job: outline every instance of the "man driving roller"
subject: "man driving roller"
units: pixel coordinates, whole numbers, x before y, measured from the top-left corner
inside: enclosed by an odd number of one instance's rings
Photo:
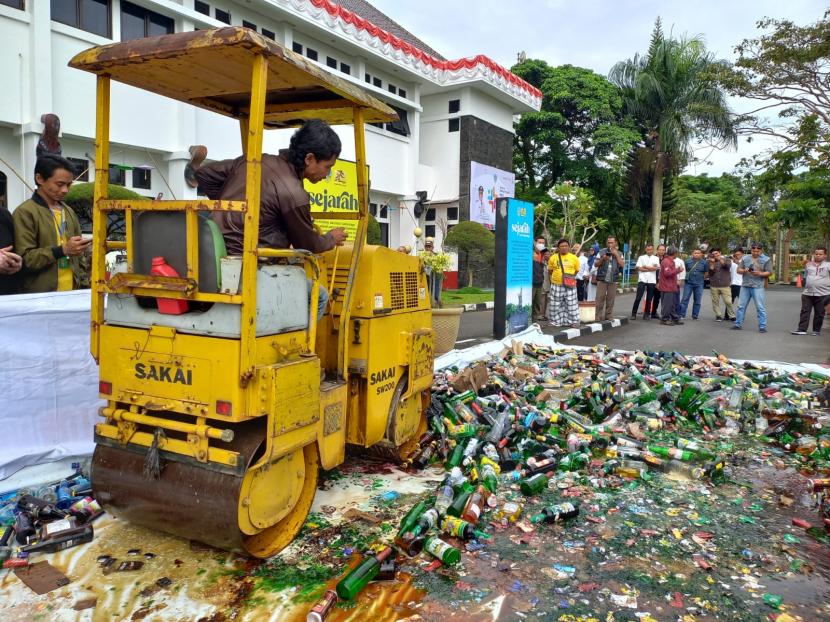
[[[335,228],[322,235],[315,229],[311,218],[310,197],[303,185],[304,178],[315,184],[328,176],[341,151],[341,141],[329,125],[319,119],[308,121],[292,135],[288,149],[277,155],[262,153],[262,164],[259,233],[259,246],[273,248],[296,248],[321,253],[343,244],[347,236],[343,227]],[[191,185],[197,184],[201,191],[212,200],[245,200],[246,162],[244,157],[201,164],[208,152],[204,146],[191,147],[192,161],[188,164],[185,175]],[[213,217],[220,227],[229,255],[242,255],[244,214],[239,212],[214,212]],[[319,289],[318,319],[324,314],[328,300],[328,291],[321,285]]]

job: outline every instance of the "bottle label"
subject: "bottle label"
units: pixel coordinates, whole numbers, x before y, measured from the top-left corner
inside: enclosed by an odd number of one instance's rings
[[[444,554],[451,550],[453,547],[439,538],[433,537],[428,540],[424,548],[431,554],[440,559],[442,558]]]

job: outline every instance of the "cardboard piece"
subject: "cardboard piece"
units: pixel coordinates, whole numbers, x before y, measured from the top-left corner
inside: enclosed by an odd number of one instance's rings
[[[378,524],[382,522],[381,519],[373,515],[354,508],[351,508],[342,515],[348,519],[357,519],[365,521],[371,524]]]
[[[41,595],[69,584],[71,580],[61,572],[52,566],[47,561],[43,561],[21,568],[14,569],[15,575],[35,593]]]
[[[79,611],[92,608],[97,605],[97,597],[90,597],[77,601],[73,606],[73,610]]]
[[[452,386],[455,391],[459,393],[469,390],[477,391],[488,383],[489,374],[485,363],[480,362],[475,365],[464,369],[453,381]]]

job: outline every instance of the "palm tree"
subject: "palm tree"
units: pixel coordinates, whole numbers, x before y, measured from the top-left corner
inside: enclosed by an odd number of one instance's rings
[[[609,80],[621,89],[627,110],[643,131],[646,147],[650,151],[653,171],[652,180],[652,236],[655,247],[660,241],[664,177],[667,172],[680,172],[693,158],[692,143],[697,140],[708,140],[717,148],[736,147],[737,137],[733,122],[734,116],[715,78],[716,71],[725,62],[715,60],[700,38],[664,38],[658,17],[647,54],[617,63],[610,72]]]

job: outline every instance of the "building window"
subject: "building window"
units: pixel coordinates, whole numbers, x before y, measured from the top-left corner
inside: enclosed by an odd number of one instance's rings
[[[76,182],[89,182],[89,162],[85,159],[67,157],[66,159],[73,165],[73,175]]]
[[[448,132],[459,132],[460,128],[460,121],[457,117],[452,119],[449,119],[448,124]]]
[[[253,23],[246,20],[242,20],[242,26],[246,28],[250,29],[256,32],[258,31],[258,29],[257,25]]]
[[[126,0],[121,1],[121,37],[122,41],[166,34],[174,33],[174,20],[168,17],[136,5]]]
[[[397,121],[391,122],[386,124],[386,128],[389,132],[403,136],[410,136],[410,129],[407,116],[407,111],[403,109],[393,106],[389,106],[398,114],[399,118]]]
[[[369,212],[373,217],[377,217],[377,213],[378,205],[375,203],[370,203],[369,206]]]
[[[394,85],[390,84],[388,84],[388,91],[393,94],[397,94],[397,89]]]
[[[459,217],[459,207],[447,207],[447,221],[458,221]]]
[[[371,83],[371,78],[370,74],[366,73],[364,77],[366,83]]]
[[[341,62],[340,65],[340,71],[344,73],[345,74],[350,75],[351,69],[349,65]]]
[[[378,218],[383,219],[388,219],[388,204],[383,204],[385,205],[381,206],[379,211]]]
[[[407,98],[407,94],[405,90],[399,88],[398,91],[398,95],[402,98],[406,99]]]
[[[425,231],[426,237],[430,237],[434,238],[436,233],[436,226],[434,225],[425,225]]]
[[[455,99],[453,100],[449,100],[448,112],[451,114],[460,112],[460,99]]]
[[[97,35],[110,38],[110,0],[51,0],[51,19]]]
[[[328,67],[335,69],[337,69],[338,63],[336,59],[329,56],[326,59],[326,63]]]
[[[261,32],[262,35],[271,40],[275,41],[276,37],[275,38],[275,33],[267,29],[263,28]]]
[[[109,184],[124,186],[126,185],[125,173],[126,169],[122,166],[110,164],[109,167]]]
[[[373,84],[375,87],[382,88],[382,81],[380,78],[374,77],[373,80]]]
[[[425,219],[425,221],[430,222],[434,222],[435,220],[436,212],[435,208],[428,208],[426,212]]]
[[[195,0],[194,5],[194,10],[199,13],[210,17],[210,8],[209,4],[200,0]]]
[[[306,48],[306,55],[309,59],[313,61],[317,61],[318,59],[318,52],[315,50],[310,48]]]
[[[296,42],[292,42],[292,51],[298,54],[303,54],[303,47],[300,43]]]
[[[214,14],[216,20],[224,23],[230,25],[231,23],[231,17],[230,13],[231,12],[216,8]]]
[[[0,0],[0,5],[3,5],[22,10],[25,8],[24,4],[24,0]]]
[[[132,186],[135,188],[151,190],[151,168],[138,167],[133,169],[132,174]]]

